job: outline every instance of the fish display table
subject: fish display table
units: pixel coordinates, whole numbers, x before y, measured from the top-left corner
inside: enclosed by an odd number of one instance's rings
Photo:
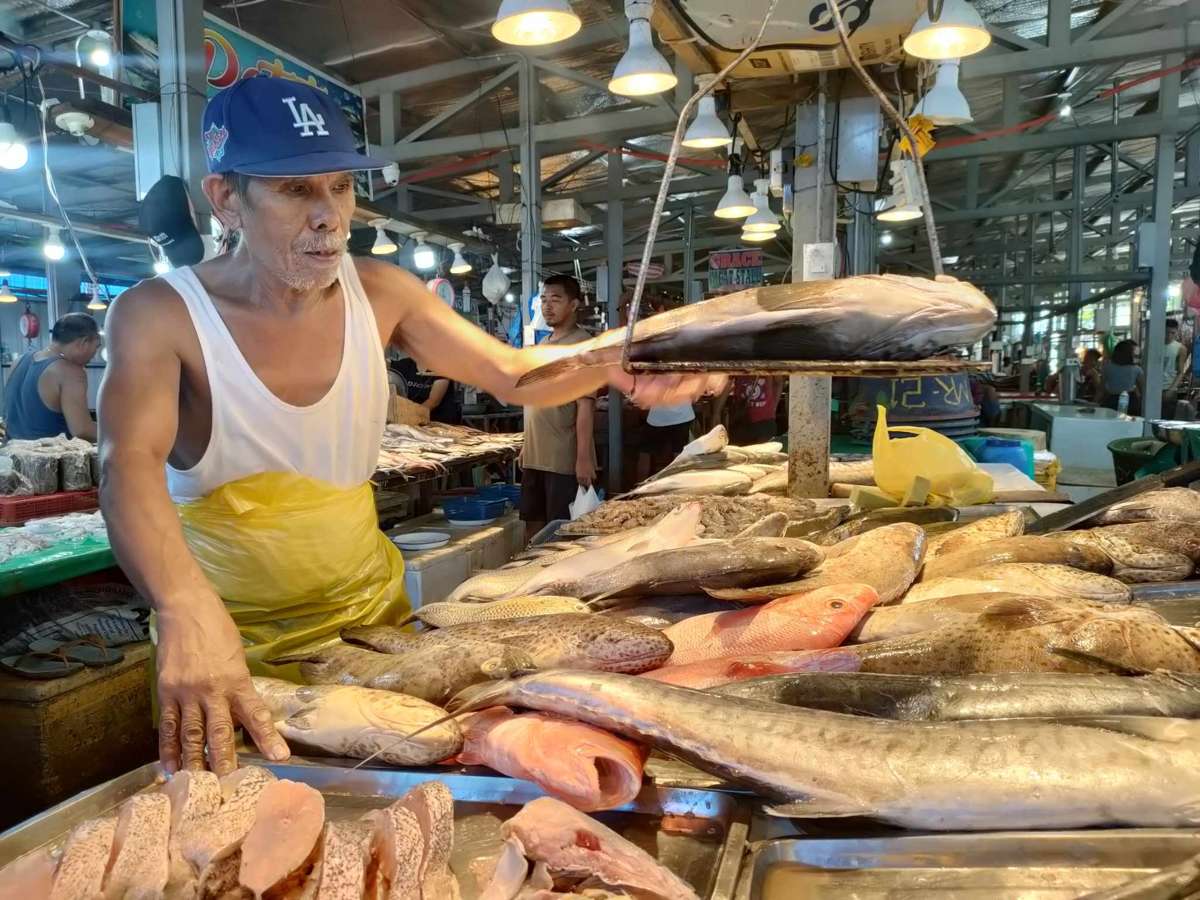
[[[12,558],[0,566],[0,596],[9,596],[58,583],[68,579],[101,571],[118,565],[107,539],[95,538],[76,543],[57,545],[35,552]]]
[[[328,820],[357,819],[370,810],[384,807],[419,783],[437,779],[450,789],[455,801],[454,842],[449,864],[467,900],[479,896],[472,864],[483,857],[494,856],[501,843],[501,825],[527,803],[546,795],[535,784],[479,770],[436,768],[410,769],[353,768],[354,761],[294,759],[286,764],[274,764],[250,757],[242,763],[266,767],[279,778],[308,784],[324,795]],[[659,863],[689,883],[704,900],[732,900],[745,849],[751,811],[744,797],[720,791],[648,783],[633,802],[612,811],[596,814],[596,819],[651,855]],[[125,799],[153,787],[160,779],[157,764],[142,767],[88,791],[0,835],[0,867],[42,847],[57,847],[75,824],[113,812]]]

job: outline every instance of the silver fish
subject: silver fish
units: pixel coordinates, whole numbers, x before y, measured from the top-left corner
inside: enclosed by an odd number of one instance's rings
[[[347,629],[341,633],[344,640],[387,654],[432,653],[439,648],[447,655],[454,655],[460,646],[477,643],[506,645],[525,655],[533,668],[573,668],[638,673],[662,666],[673,651],[671,641],[659,631],[633,622],[590,614],[566,613],[554,615],[478,622],[418,633],[406,632],[391,626],[364,626]]]
[[[663,494],[676,493],[703,495],[708,494],[727,495],[746,494],[755,480],[751,474],[731,468],[714,468],[681,471],[643,484],[628,493],[627,497],[633,498]]]
[[[430,765],[453,756],[462,748],[463,736],[456,722],[444,722],[421,733],[410,742],[399,739],[443,717],[443,711],[433,704],[398,693],[345,685],[299,685],[277,679],[257,677],[252,679],[256,691],[270,710],[281,735],[289,741],[339,756],[360,759],[377,755],[383,761],[393,765]]]
[[[1194,900],[1200,893],[1200,856],[1196,856],[1178,864],[1147,875],[1138,877],[1115,887],[1086,894],[1077,900]]]
[[[972,344],[992,328],[997,312],[987,296],[969,284],[945,277],[934,280],[896,275],[865,275],[829,281],[763,286],[680,307],[639,322],[635,328],[631,356],[634,361],[787,360],[908,360],[924,358]],[[565,349],[566,355],[523,376],[518,383],[524,386],[580,369],[616,364],[621,358],[625,330],[615,330]]]
[[[710,688],[713,693],[849,714],[913,721],[952,721],[976,719],[1059,718],[1086,716],[1157,716],[1200,719],[1200,681],[1193,676],[1158,674],[1139,677],[1046,673],[945,676],[813,672],[761,677]]]
[[[911,829],[956,830],[1087,827],[1100,825],[1193,826],[1200,823],[1200,723],[1179,719],[1132,719],[1132,730],[1159,734],[1159,740],[1112,730],[1020,720],[938,723],[889,721],[806,709],[676,687],[641,678],[609,674],[554,671],[471,688],[450,705],[463,712],[499,705],[538,709],[593,724],[678,757],[696,767],[788,805],[776,811],[792,816],[866,815]]]

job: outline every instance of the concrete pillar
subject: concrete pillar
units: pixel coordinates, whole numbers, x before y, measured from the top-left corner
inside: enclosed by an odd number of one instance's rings
[[[828,131],[826,124],[826,76],[823,71],[819,76],[820,89],[815,103],[798,108],[796,119],[796,147],[816,145],[816,165],[806,169],[797,169],[793,210],[792,281],[803,281],[803,249],[805,244],[833,240],[833,224],[835,192],[827,175]],[[829,377],[791,376],[789,384],[789,494],[794,497],[827,497],[829,488],[828,469],[830,427],[831,381]]]

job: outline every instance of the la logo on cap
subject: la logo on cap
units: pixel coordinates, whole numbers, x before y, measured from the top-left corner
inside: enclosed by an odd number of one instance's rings
[[[282,98],[282,102],[288,106],[293,118],[293,127],[300,130],[301,137],[322,136],[328,136],[329,132],[325,127],[325,120],[323,116],[314,112],[307,102],[296,103],[296,96]]]

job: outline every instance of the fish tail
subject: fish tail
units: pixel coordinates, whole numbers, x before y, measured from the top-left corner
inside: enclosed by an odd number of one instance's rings
[[[585,366],[580,360],[578,356],[566,356],[533,369],[521,376],[517,383],[516,387],[523,387],[562,377],[576,370]]]

